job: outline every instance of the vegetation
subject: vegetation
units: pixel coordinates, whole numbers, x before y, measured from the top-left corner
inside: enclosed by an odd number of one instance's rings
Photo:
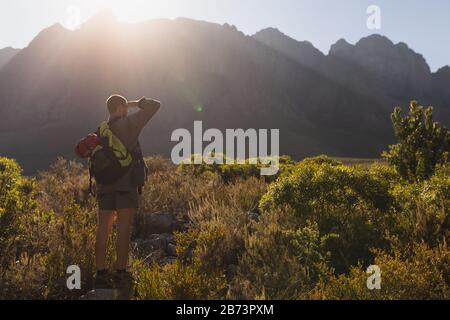
[[[391,164],[395,167],[402,177],[411,181],[417,181],[427,179],[432,175],[436,166],[447,163],[449,159],[450,139],[450,132],[447,128],[440,126],[438,122],[433,122],[432,107],[425,108],[419,105],[415,100],[410,103],[410,110],[409,115],[403,118],[401,114],[401,110],[398,106],[392,115],[392,120],[395,133],[399,143],[390,147],[390,151],[383,154]]]
[[[287,157],[283,158],[279,175],[271,179],[258,177],[258,165],[229,166],[225,165],[174,166],[167,160],[157,157],[147,159],[151,174],[142,198],[142,205],[134,228],[131,269],[137,282],[135,299],[450,299],[450,253],[448,246],[450,235],[450,169],[448,165],[448,130],[435,123],[430,125],[431,109],[424,110],[412,102],[409,116],[402,120],[397,109],[392,118],[400,142],[387,153],[388,162],[343,163],[325,156],[306,159],[297,163]],[[97,210],[95,200],[87,195],[88,182],[86,169],[78,163],[60,159],[48,170],[32,178],[22,177],[19,165],[13,160],[0,157],[0,299],[76,299],[92,286],[94,267],[94,242]],[[174,230],[177,257],[169,261],[153,250],[145,251],[139,243],[150,237],[152,217],[161,213],[171,213],[180,223]],[[82,291],[69,291],[66,286],[66,267],[77,264],[82,270]],[[370,265],[378,265],[382,272],[381,290],[369,290],[366,285],[369,274],[365,272]],[[108,263],[113,267],[114,248],[111,240]]]

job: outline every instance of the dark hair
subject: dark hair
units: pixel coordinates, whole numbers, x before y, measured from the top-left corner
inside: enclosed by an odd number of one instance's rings
[[[127,99],[120,95],[113,95],[109,97],[106,103],[107,103],[107,107],[110,114],[112,114],[116,112],[121,105],[127,105]]]

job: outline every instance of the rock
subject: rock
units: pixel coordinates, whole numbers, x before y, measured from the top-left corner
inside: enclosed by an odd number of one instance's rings
[[[172,234],[163,234],[163,235],[166,239],[168,244],[174,244],[174,245],[176,244],[174,235]]]
[[[171,244],[168,244],[166,252],[171,256],[177,256],[176,246],[174,244],[170,243]]]
[[[167,247],[167,242],[166,238],[161,235],[157,234],[155,234],[150,236],[150,239],[140,242],[139,245],[140,249],[147,250],[161,250],[165,251]]]
[[[260,214],[255,212],[248,212],[247,215],[248,213],[248,217],[250,220],[258,222],[260,219]]]
[[[148,233],[155,233],[159,234],[166,233],[172,233],[175,229],[177,225],[177,221],[175,216],[170,213],[156,213],[148,216],[145,223],[146,225],[146,229]]]
[[[80,300],[118,300],[119,298],[119,291],[115,289],[97,289],[89,292],[85,295],[80,298]]]

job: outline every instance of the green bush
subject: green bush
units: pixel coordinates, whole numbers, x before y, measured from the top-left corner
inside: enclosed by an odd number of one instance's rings
[[[66,286],[66,268],[71,265],[79,265],[82,275],[82,288],[89,288],[93,281],[92,276],[95,268],[94,259],[94,249],[96,218],[96,214],[85,210],[76,205],[72,205],[65,208],[63,212],[59,214],[36,211],[21,217],[20,222],[24,233],[19,237],[18,246],[16,246],[16,258],[10,261],[9,266],[4,274],[3,285],[3,292],[0,296],[5,298],[26,299],[54,299],[77,298],[81,293],[77,291],[69,291]]]
[[[94,207],[93,198],[89,196],[89,182],[88,171],[79,162],[71,161],[62,158],[58,158],[50,167],[47,171],[41,171],[37,176],[37,185],[36,187],[38,195],[37,199],[39,208],[45,211],[53,210],[54,212],[61,213],[66,206],[70,205],[74,202],[84,207]]]
[[[233,298],[248,299],[294,299],[302,293],[311,290],[320,277],[327,269],[326,263],[327,259],[323,246],[326,239],[320,237],[317,224],[312,222],[303,227],[296,226],[292,211],[288,209],[267,213],[261,221],[255,224],[245,242],[245,251],[239,261],[238,274],[234,280],[230,294]]]
[[[419,105],[415,100],[410,103],[410,110],[408,115],[404,118],[402,117],[401,110],[398,106],[392,115],[392,120],[395,133],[399,143],[390,147],[389,151],[383,154],[392,165],[397,169],[401,176],[410,181],[420,181],[428,178],[433,175],[436,166],[448,162],[450,151],[450,131],[433,120],[432,115],[433,107],[425,108]]]
[[[77,298],[81,293],[77,291],[69,291],[66,286],[66,268],[71,265],[79,265],[82,273],[82,288],[89,288],[92,284],[94,268],[94,247],[97,211],[93,198],[79,198],[78,188],[86,187],[87,181],[86,171],[78,164],[59,159],[48,172],[43,172],[35,179],[28,179],[20,176],[20,167],[12,160],[2,159],[1,185],[5,188],[1,190],[0,197],[5,200],[0,203],[6,214],[1,217],[2,247],[1,257],[2,261],[2,271],[0,275],[0,298],[9,299],[54,299]],[[110,246],[110,257],[112,252],[112,246]]]
[[[309,220],[316,222],[321,235],[331,235],[328,244],[328,249],[331,253],[331,265],[339,272],[344,272],[359,261],[367,262],[373,259],[368,248],[382,246],[384,242],[384,234],[383,221],[394,200],[389,192],[389,184],[382,177],[388,173],[375,168],[368,170],[364,168],[350,167],[345,166],[336,161],[322,157],[312,159],[308,159],[298,164],[291,174],[282,177],[269,186],[269,190],[263,197],[260,203],[261,209],[266,211],[288,205],[293,209],[297,217],[303,224]]]
[[[185,233],[176,234],[178,258],[172,263],[161,267],[155,264],[148,265],[144,263],[134,267],[138,282],[137,289],[137,297],[143,299],[187,299],[191,300],[204,299],[224,299],[227,289],[224,269],[220,266],[223,255],[219,250],[221,242],[224,238],[223,230],[213,227],[208,230],[200,232],[196,230],[191,230]]]
[[[21,176],[21,169],[17,162],[11,159],[0,157],[0,266],[2,269],[7,267],[11,259],[14,259],[17,253],[16,246],[24,246],[17,241],[24,233],[23,227],[20,223],[19,218],[24,215],[30,214],[35,210],[36,204],[34,200],[35,186],[35,181],[32,179],[28,179]]]
[[[306,296],[307,298],[327,300],[409,300],[441,299],[446,300],[450,299],[450,252],[445,244],[432,249],[423,244],[416,244],[409,250],[397,247],[388,251],[376,251],[375,265],[381,269],[381,289],[368,290],[367,285],[368,275],[364,267],[358,266],[353,267],[349,275],[343,275],[337,276],[331,275],[327,278],[321,280],[317,287]]]
[[[164,279],[164,273],[161,267],[155,264],[149,265],[143,260],[137,259],[132,262],[132,268],[134,272],[136,283],[136,295],[137,299],[142,300],[158,300],[171,299],[168,295],[166,283]]]
[[[396,200],[396,209],[389,222],[391,225],[390,229],[392,233],[399,237],[402,242],[406,244],[414,242],[425,241],[429,246],[434,246],[443,241],[449,242],[450,238],[450,214],[449,210],[450,206],[450,168],[446,166],[438,169],[435,175],[428,180],[421,182],[406,184],[398,184],[393,188],[392,193]]]
[[[192,175],[196,176],[208,173],[215,173],[219,175],[225,183],[232,183],[239,179],[247,179],[251,177],[262,178],[267,182],[271,182],[277,179],[281,175],[285,174],[291,171],[295,165],[295,162],[288,156],[282,156],[278,158],[279,166],[279,170],[277,174],[272,176],[261,176],[261,170],[264,166],[259,159],[251,159],[258,163],[256,164],[252,164],[250,159],[246,159],[244,163],[240,164],[234,163],[234,159],[225,160],[227,159],[225,155],[217,155],[216,158],[222,158],[224,164],[208,164],[202,159],[202,164],[196,165],[183,163],[179,165],[179,170],[183,172],[187,172]],[[191,158],[191,164],[198,155],[193,155]]]

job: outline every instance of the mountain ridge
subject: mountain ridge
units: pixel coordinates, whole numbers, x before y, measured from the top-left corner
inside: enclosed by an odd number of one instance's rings
[[[246,35],[230,24],[223,25],[185,18],[151,20],[130,24],[98,19],[85,24],[73,31],[56,24],[42,31],[37,37],[0,71],[0,98],[3,103],[0,107],[0,149],[26,163],[26,169],[33,170],[43,167],[58,155],[73,157],[72,149],[77,139],[93,130],[106,115],[104,103],[109,94],[120,93],[134,99],[144,95],[162,100],[163,108],[143,134],[142,145],[146,154],[170,154],[171,147],[170,134],[176,128],[191,128],[194,120],[204,120],[204,127],[224,128],[281,128],[281,152],[298,158],[325,153],[340,156],[374,157],[392,141],[389,115],[396,104],[406,105],[410,100],[390,95],[378,78],[356,63],[343,57],[323,54],[309,42],[297,42],[275,29],[268,29],[256,36]],[[434,103],[433,95],[438,95],[437,115],[448,121],[447,113],[446,68],[437,76],[430,77],[433,88],[429,96],[424,96],[424,103]],[[296,50],[306,53],[309,57],[297,57]],[[43,147],[36,147],[36,141],[44,141]],[[265,35],[270,34],[272,42],[265,41]],[[290,55],[282,50],[285,45],[289,49]]]
[[[20,51],[20,49],[18,49],[11,47],[6,47],[2,49],[0,49],[0,69],[2,68],[10,62]]]

